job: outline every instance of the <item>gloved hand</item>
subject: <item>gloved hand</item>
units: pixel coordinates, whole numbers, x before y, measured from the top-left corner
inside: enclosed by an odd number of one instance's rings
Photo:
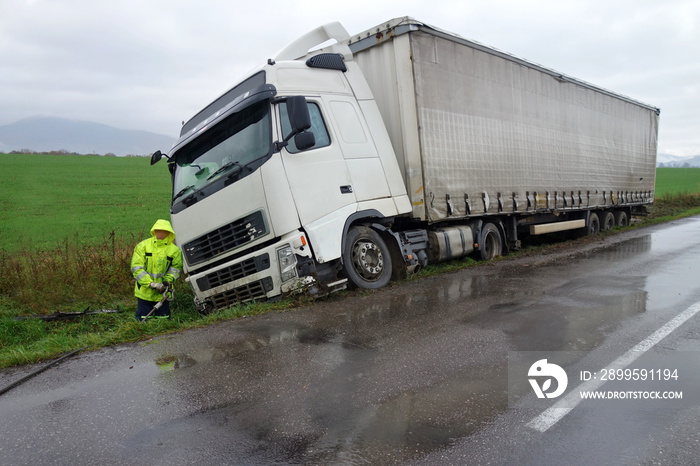
[[[151,286],[149,287],[156,290],[160,293],[162,293],[164,292],[166,288],[164,284],[163,283],[151,282],[149,286]]]

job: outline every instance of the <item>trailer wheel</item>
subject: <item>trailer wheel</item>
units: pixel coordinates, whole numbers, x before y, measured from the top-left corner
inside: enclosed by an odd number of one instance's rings
[[[384,287],[389,283],[392,273],[392,262],[390,250],[385,242],[375,230],[362,226],[356,226],[349,229],[343,249],[343,266],[347,277],[352,285],[358,288],[373,289]]]
[[[600,224],[600,227],[602,231],[606,231],[611,229],[615,227],[616,225],[615,219],[613,213],[609,211],[606,211],[602,213],[602,220]]]
[[[480,237],[481,237],[480,245],[478,254],[478,258],[485,261],[494,259],[494,258],[502,255],[503,249],[503,244],[500,231],[497,226],[492,223],[486,223],[482,228]]]
[[[587,234],[592,235],[596,234],[600,232],[600,221],[598,216],[595,212],[591,212],[589,218],[587,228]]]
[[[622,210],[618,210],[613,213],[615,221],[615,226],[625,227],[629,225],[629,221],[628,216],[626,212]]]

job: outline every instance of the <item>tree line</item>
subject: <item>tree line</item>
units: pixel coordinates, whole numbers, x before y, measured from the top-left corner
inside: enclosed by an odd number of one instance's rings
[[[8,152],[8,154],[15,155],[75,155],[94,156],[117,157],[117,155],[113,153],[109,152],[104,154],[90,153],[86,154],[82,154],[66,150],[39,151],[35,151],[30,149],[20,149]],[[124,157],[142,157],[145,155],[137,155],[129,154]]]

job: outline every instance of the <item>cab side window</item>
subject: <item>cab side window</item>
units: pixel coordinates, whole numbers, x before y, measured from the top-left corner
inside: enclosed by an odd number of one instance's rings
[[[315,145],[306,150],[311,150],[330,145],[330,137],[319,107],[316,103],[307,102],[311,121],[311,127],[308,131],[313,133],[315,138]],[[289,134],[291,130],[291,126],[288,119],[286,103],[282,102],[279,109],[281,113],[281,119],[283,135],[285,136]],[[295,145],[293,137],[289,142],[286,150],[290,153],[299,153],[300,151]]]

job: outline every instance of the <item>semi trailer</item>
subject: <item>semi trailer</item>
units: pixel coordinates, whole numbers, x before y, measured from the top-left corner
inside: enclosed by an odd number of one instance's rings
[[[531,236],[569,230],[580,236],[627,223],[653,201],[659,109],[410,18],[402,16],[351,37],[340,23],[326,24],[299,38],[184,123],[179,137],[167,153],[153,153],[151,164],[166,156],[172,180],[171,220],[184,256],[184,267],[199,310],[212,310],[247,301],[273,298],[302,289],[321,294],[347,287],[379,288],[428,264],[471,255],[486,261],[518,247]]]

